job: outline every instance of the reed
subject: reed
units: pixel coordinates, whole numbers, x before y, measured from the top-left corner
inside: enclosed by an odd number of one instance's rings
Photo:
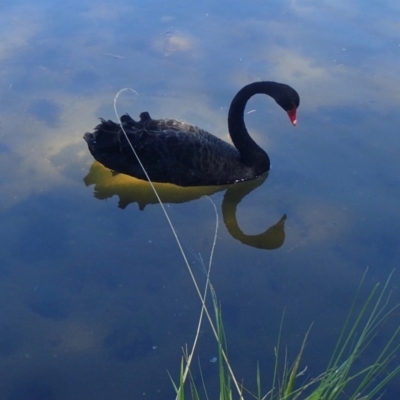
[[[238,396],[243,399],[248,398],[260,400],[333,400],[339,399],[362,400],[382,399],[386,385],[400,373],[400,363],[394,358],[400,347],[400,326],[396,328],[387,341],[383,344],[374,361],[370,364],[361,368],[356,365],[362,355],[368,351],[371,344],[385,325],[389,318],[394,317],[399,304],[389,307],[390,293],[388,289],[393,272],[389,276],[385,283],[376,285],[362,304],[360,311],[356,311],[360,298],[361,289],[366,277],[367,271],[362,279],[329,362],[324,372],[318,376],[304,381],[304,375],[305,369],[300,369],[304,349],[308,338],[309,330],[306,334],[297,356],[291,366],[287,361],[287,353],[281,370],[279,362],[281,355],[281,340],[283,325],[283,317],[275,351],[276,358],[272,388],[263,395],[261,387],[261,373],[258,365],[256,371],[257,388],[253,391],[241,387]],[[229,360],[224,357],[227,352],[221,309],[214,288],[210,284],[210,289],[214,307],[214,322],[217,332],[219,388],[219,400],[232,400],[236,398],[232,381],[235,377],[230,374]],[[200,399],[199,391],[192,378],[188,383],[192,399]],[[184,400],[186,391],[180,386],[180,395],[179,399]],[[186,385],[180,373],[179,385]],[[183,366],[188,358],[182,358]],[[302,377],[302,382],[298,383],[299,377]]]

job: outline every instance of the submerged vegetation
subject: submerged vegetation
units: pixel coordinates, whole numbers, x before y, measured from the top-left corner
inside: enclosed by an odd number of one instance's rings
[[[257,386],[254,391],[244,387],[236,378],[229,362],[221,308],[215,291],[210,281],[210,275],[218,228],[218,214],[214,203],[209,199],[214,208],[216,220],[214,238],[207,269],[204,265],[206,283],[202,294],[175,229],[163,204],[156,190],[121,124],[121,128],[161,207],[172,231],[202,305],[196,334],[191,349],[184,348],[177,384],[170,375],[176,394],[176,400],[190,398],[194,400],[209,399],[206,382],[200,372],[202,384],[199,389],[191,372],[192,363],[204,317],[208,320],[217,343],[218,353],[219,400],[241,399],[274,400],[335,400],[339,399],[360,400],[381,399],[388,383],[400,373],[400,364],[395,358],[400,348],[400,323],[382,347],[375,358],[369,365],[359,367],[361,357],[369,350],[372,343],[388,320],[400,306],[400,303],[390,307],[390,296],[389,285],[393,272],[389,276],[384,285],[376,284],[364,302],[359,306],[361,291],[367,272],[363,276],[331,357],[324,371],[317,377],[304,378],[308,366],[301,367],[303,353],[307,342],[309,330],[306,334],[297,356],[291,365],[288,361],[287,351],[284,352],[284,360],[281,364],[281,341],[283,324],[282,320],[275,350],[275,365],[272,380],[272,387],[266,393],[262,393],[262,377],[258,365],[256,369]],[[211,293],[214,314],[213,318],[206,304],[207,296]],[[122,92],[129,90],[136,93],[133,89],[121,89],[114,98],[114,109],[117,116],[117,99]],[[300,376],[303,382],[298,382]]]

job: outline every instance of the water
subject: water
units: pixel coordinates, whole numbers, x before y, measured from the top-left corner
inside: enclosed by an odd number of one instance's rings
[[[219,212],[220,223],[211,279],[222,303],[231,359],[238,377],[253,388],[257,360],[263,370],[265,387],[270,383],[273,354],[282,313],[287,308],[282,339],[293,359],[310,324],[314,322],[304,361],[312,377],[323,371],[363,272],[370,267],[362,297],[399,265],[399,135],[399,54],[398,25],[400,5],[388,0],[376,5],[354,2],[204,2],[190,5],[182,1],[136,3],[116,1],[111,4],[86,0],[63,5],[48,1],[3,5],[1,14],[0,81],[1,226],[0,279],[1,312],[0,335],[1,399],[91,399],[174,398],[167,371],[177,378],[182,348],[193,339],[201,306],[161,209],[147,193],[147,186],[114,176],[94,163],[81,136],[96,125],[99,117],[113,118],[113,96],[122,87],[133,87],[140,95],[123,94],[118,109],[135,117],[147,110],[154,118],[171,117],[188,121],[227,139],[226,117],[231,97],[246,83],[262,79],[287,82],[300,93],[299,125],[294,129],[274,103],[258,96],[249,102],[246,121],[253,136],[270,154],[273,168],[267,180],[249,192],[237,206],[238,232],[231,212],[223,223],[224,190],[209,193]],[[204,282],[199,254],[207,262],[213,238],[215,218],[211,203],[197,191],[171,191],[163,194],[172,219],[181,237],[197,277]],[[207,324],[203,325],[198,352],[205,377],[213,389],[217,365],[210,362],[217,350]],[[256,248],[251,235],[259,235],[277,222],[286,213],[285,237],[279,236],[273,250]],[[398,301],[400,276],[396,272],[391,284],[393,302]],[[385,398],[398,399],[400,387],[397,381],[389,386]],[[385,325],[377,341],[383,344],[390,327]],[[398,316],[390,322],[398,326]]]

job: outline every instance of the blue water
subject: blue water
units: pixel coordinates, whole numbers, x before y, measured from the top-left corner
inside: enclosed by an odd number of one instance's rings
[[[246,122],[253,137],[270,155],[273,167],[267,179],[249,190],[237,206],[236,217],[225,209],[232,201],[223,187],[209,193],[219,213],[219,227],[211,279],[222,305],[230,357],[238,378],[255,391],[256,361],[260,362],[266,391],[271,381],[275,347],[284,308],[286,316],[281,340],[293,360],[310,325],[314,323],[302,365],[312,377],[323,371],[365,269],[369,270],[361,297],[399,265],[400,185],[399,86],[400,82],[398,25],[400,8],[397,2],[385,0],[375,5],[359,1],[302,1],[205,2],[192,4],[182,1],[113,2],[71,1],[67,4],[51,1],[19,1],[3,6],[0,18],[0,92],[1,238],[0,263],[0,399],[10,400],[123,399],[158,399],[175,398],[167,370],[177,380],[183,346],[193,341],[201,305],[165,218],[146,184],[113,174],[94,162],[81,136],[95,127],[99,117],[114,119],[113,98],[120,88],[131,87],[140,94],[122,93],[117,108],[136,117],[145,110],[154,118],[168,117],[186,120],[227,140],[226,116],[230,101],[239,88],[255,80],[274,80],[292,85],[302,97],[295,129],[274,102],[259,96],[249,101]],[[215,227],[214,209],[202,192],[167,188],[162,194],[199,283],[204,284],[201,257],[207,264]],[[218,353],[207,322],[202,327],[197,355],[211,393],[217,382],[217,365],[209,361]],[[383,343],[399,320],[395,314],[370,348]],[[256,237],[278,222],[286,213],[285,236],[281,228],[266,239]],[[396,271],[390,285],[393,304],[399,301],[400,274]],[[397,399],[400,395],[398,379],[388,386],[385,399]],[[372,360],[368,352],[361,362]]]

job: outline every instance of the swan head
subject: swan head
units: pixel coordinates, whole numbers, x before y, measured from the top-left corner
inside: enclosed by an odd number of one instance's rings
[[[298,108],[300,104],[300,98],[298,93],[294,89],[289,86],[284,84],[280,84],[280,91],[274,96],[275,102],[279,105],[286,111],[291,122],[295,126],[297,123],[297,118],[296,113]]]

